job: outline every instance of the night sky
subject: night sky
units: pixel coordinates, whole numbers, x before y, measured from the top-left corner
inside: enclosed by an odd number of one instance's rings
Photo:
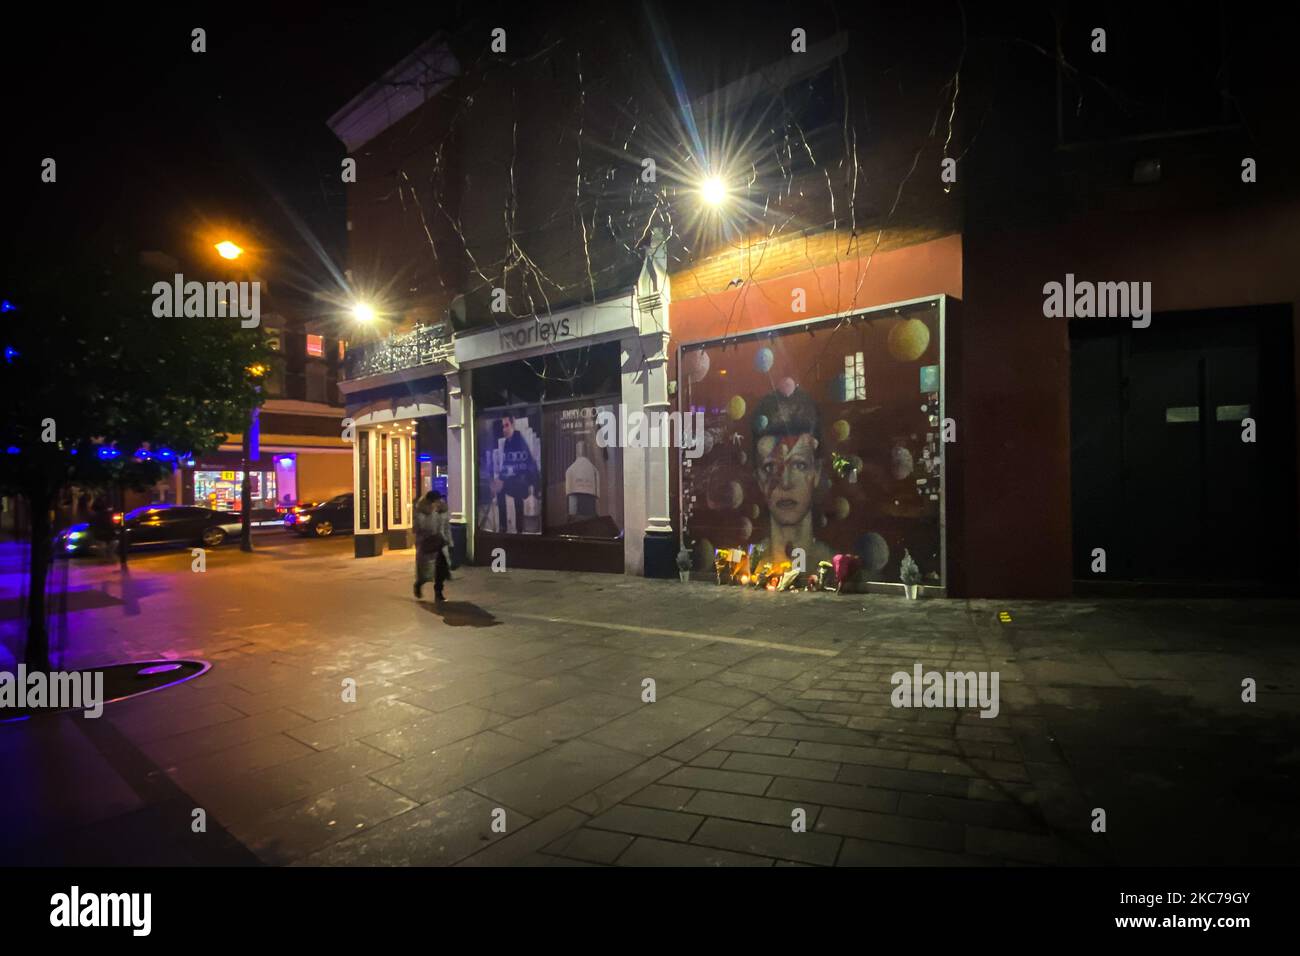
[[[6,92],[5,207],[8,241],[56,255],[70,243],[107,235],[141,249],[181,250],[204,223],[251,223],[306,286],[328,283],[328,271],[304,240],[304,229],[340,267],[345,264],[345,206],[338,165],[345,151],[326,126],[327,118],[438,29],[449,29],[454,45],[471,44],[490,20],[500,20],[524,35],[520,47],[558,25],[546,5],[487,9],[480,3],[451,2],[404,7],[362,4],[323,10],[315,5],[86,17],[41,13],[10,34],[0,66]],[[1276,85],[1278,31],[1222,5],[1172,22],[1164,13],[1139,14],[1126,5],[1101,3],[1070,6],[1071,36],[1086,43],[1086,24],[1096,21],[1113,25],[1111,54],[1103,60],[1070,48],[1070,60],[1118,91],[1111,97],[1092,79],[1079,81],[1087,97],[1064,116],[1067,136],[1208,125],[1242,119],[1252,139],[1294,141],[1294,117],[1279,111],[1292,94]],[[672,33],[682,74],[691,92],[779,57],[788,34],[781,20],[805,22],[812,35],[841,26],[855,37],[850,63],[875,91],[954,68],[963,48],[962,7],[956,4],[910,12],[861,4],[789,3],[710,6],[664,3],[655,6]],[[1010,52],[1053,45],[1052,17],[1042,6],[1013,13],[967,8],[966,67],[972,78],[1006,60]],[[1043,102],[1012,75],[997,77],[986,103],[963,102],[971,127],[987,123],[990,130],[1028,108],[1047,115]],[[644,16],[643,3],[596,4],[601,16]],[[39,182],[40,160],[49,155],[58,160],[58,188]],[[190,31],[197,25],[207,29],[207,53],[191,53]]]
[[[3,64],[5,88],[13,93],[7,124],[13,142],[4,150],[8,199],[16,206],[23,242],[56,252],[70,243],[106,233],[137,248],[171,250],[186,247],[200,223],[250,222],[284,256],[325,278],[285,211],[290,209],[341,266],[344,254],[344,195],[338,169],[344,150],[325,124],[329,116],[453,15],[454,3],[398,12],[360,4],[327,13],[238,9],[237,15],[169,12],[154,16],[32,22],[21,39],[11,34]],[[39,182],[40,160],[49,155],[58,161],[58,187]],[[207,53],[192,53],[190,32],[196,25],[207,29]]]

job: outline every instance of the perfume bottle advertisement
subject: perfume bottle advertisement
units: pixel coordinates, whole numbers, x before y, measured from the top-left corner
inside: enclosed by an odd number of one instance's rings
[[[604,442],[598,425],[603,413],[617,417],[619,409],[615,400],[601,401],[583,400],[546,407],[546,463],[545,516],[548,533],[610,539],[620,538],[623,531],[623,495],[621,450],[616,443]],[[606,429],[604,435],[618,434],[617,430]]]

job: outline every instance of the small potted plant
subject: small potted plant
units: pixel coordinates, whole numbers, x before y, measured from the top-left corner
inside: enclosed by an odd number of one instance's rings
[[[693,558],[690,550],[683,546],[679,551],[676,558],[676,562],[679,573],[679,577],[682,583],[688,583],[690,579],[693,563]]]
[[[905,587],[906,598],[914,600],[919,597],[919,588],[922,578],[921,571],[906,548],[900,564],[900,578]]]

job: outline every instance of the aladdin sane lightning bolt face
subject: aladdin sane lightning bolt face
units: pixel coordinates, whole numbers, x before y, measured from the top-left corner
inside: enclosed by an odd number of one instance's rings
[[[812,435],[806,433],[801,435],[765,436],[757,442],[758,455],[757,480],[765,498],[773,523],[786,526],[797,526],[808,516],[812,505],[813,493],[820,478],[820,467],[815,457],[817,443]]]

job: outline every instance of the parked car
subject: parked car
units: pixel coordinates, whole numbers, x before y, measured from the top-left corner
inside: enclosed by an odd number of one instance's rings
[[[337,496],[322,504],[301,513],[292,528],[300,534],[326,537],[338,533],[351,533],[354,526],[353,493],[349,492]]]
[[[320,501],[301,501],[296,504],[288,506],[284,509],[283,519],[283,523],[286,529],[293,529],[299,520],[303,513],[322,504]]]
[[[93,532],[89,523],[82,522],[74,524],[56,534],[54,540],[53,554],[57,557],[92,553],[95,541]]]
[[[131,547],[176,544],[216,548],[230,537],[239,535],[241,529],[239,513],[223,512],[201,507],[172,505],[149,505],[126,513],[124,525]]]

